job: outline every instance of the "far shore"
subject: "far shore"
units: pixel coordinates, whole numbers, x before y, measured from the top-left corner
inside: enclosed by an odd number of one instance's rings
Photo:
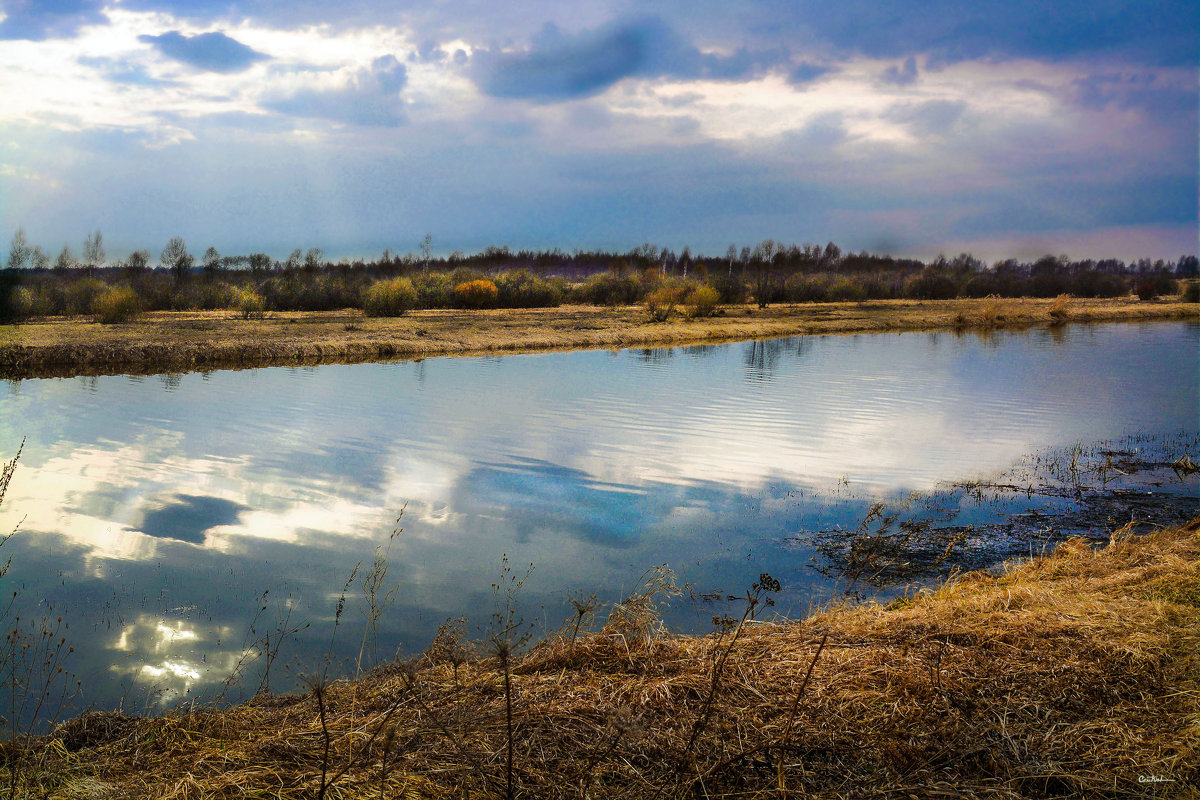
[[[356,309],[331,312],[278,312],[247,320],[235,312],[151,312],[123,324],[99,324],[85,317],[43,319],[16,325],[0,325],[0,378],[15,378],[163,372],[413,359],[442,355],[476,355],[557,350],[668,346],[725,342],[785,336],[942,330],[977,331],[1115,321],[1200,320],[1200,304],[1168,299],[1140,301],[1132,297],[1115,299],[1029,299],[887,300],[833,303],[780,304],[761,310],[751,305],[722,307],[714,317],[690,319],[678,314],[665,322],[651,322],[643,306],[605,307],[570,305],[544,309],[424,310],[389,318],[368,317]]]

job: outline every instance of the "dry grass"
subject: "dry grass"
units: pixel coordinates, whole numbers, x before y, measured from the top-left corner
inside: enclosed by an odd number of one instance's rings
[[[666,635],[647,622],[648,636],[614,625],[591,635],[547,641],[513,664],[517,797],[878,797],[882,798],[1195,797],[1200,790],[1200,526],[1200,520],[1138,538],[1119,532],[1098,552],[1077,541],[998,576],[973,572],[928,593],[889,605],[831,608],[803,622],[749,624],[737,640]],[[199,709],[150,720],[91,714],[60,727],[49,796],[135,798],[314,797],[321,788],[323,724],[311,695],[267,697],[227,710]],[[426,659],[327,687],[324,698],[332,744],[328,798],[501,797],[505,735],[503,678],[493,658],[452,667],[440,659]],[[728,648],[715,712],[692,748],[687,747],[723,648]],[[784,734],[800,684],[813,663],[812,675],[796,706],[794,730]]]
[[[445,310],[416,311],[397,318],[370,318],[355,310],[325,313],[278,312],[265,319],[243,319],[240,312],[154,312],[126,324],[100,326],[79,318],[56,318],[14,326],[0,326],[0,377],[14,377],[196,370],[214,368],[366,361],[439,355],[688,344],[807,334],[1043,326],[1062,321],[1053,315],[1056,301],[1033,299],[987,299],[935,301],[882,301],[772,306],[762,311],[746,306],[724,307],[714,317],[674,318],[664,323],[651,323],[640,306],[612,308],[576,306],[542,309],[465,311]],[[1070,313],[1071,322],[1200,318],[1200,304],[1178,302],[1140,303],[1126,299],[1102,300],[1072,299]]]

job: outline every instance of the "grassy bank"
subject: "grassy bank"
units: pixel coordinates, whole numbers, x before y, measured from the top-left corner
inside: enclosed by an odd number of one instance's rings
[[[1130,299],[968,299],[925,301],[903,300],[775,305],[763,310],[744,305],[723,307],[712,317],[671,316],[666,322],[651,322],[645,306],[569,306],[535,309],[413,311],[399,317],[370,317],[357,310],[325,312],[276,312],[263,319],[248,319],[229,311],[147,313],[127,323],[103,325],[82,317],[50,318],[24,324],[0,326],[0,376],[11,377],[199,370],[216,368],[365,361],[453,354],[668,345],[739,340],[785,335],[946,329],[969,330],[1055,325],[1070,322],[1200,319],[1200,304],[1167,300],[1146,302]]]
[[[421,658],[389,666],[356,681],[318,683],[306,694],[264,697],[231,709],[196,708],[153,720],[95,713],[67,722],[40,743],[40,787],[51,797],[191,798],[196,797],[346,798],[473,797],[1076,797],[1195,797],[1200,782],[1200,518],[1187,525],[1136,537],[1119,532],[1098,552],[1078,541],[1001,574],[971,573],[928,593],[883,606],[834,607],[802,622],[736,624],[708,637],[671,636],[657,624],[651,595],[636,596],[615,607],[601,631],[548,639],[522,656],[460,660],[458,642],[449,637]]]

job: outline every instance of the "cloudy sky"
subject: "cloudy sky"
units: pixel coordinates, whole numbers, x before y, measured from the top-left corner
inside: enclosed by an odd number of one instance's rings
[[[1065,252],[1074,256],[1173,257],[1198,250],[1197,74],[1200,15],[1194,2],[1113,0],[932,0],[918,4],[892,0],[726,0],[602,0],[588,3],[368,0],[0,0],[0,237],[23,226],[30,240],[54,254],[65,242],[78,252],[88,230],[102,229],[111,258],[143,246],[156,254],[168,237],[182,235],[195,252],[212,244],[225,253],[321,246],[333,257],[415,250],[429,232],[437,252],[488,246],[628,249],[644,241],[713,253],[768,237],[919,256],[968,249],[987,259]]]

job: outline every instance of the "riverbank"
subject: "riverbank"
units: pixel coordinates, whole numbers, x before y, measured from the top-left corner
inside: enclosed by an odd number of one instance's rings
[[[306,694],[263,697],[231,709],[194,707],[153,720],[99,712],[68,721],[24,756],[25,774],[52,797],[180,798],[184,797],[359,798],[501,796],[557,797],[856,797],[1027,798],[1054,796],[1192,798],[1200,787],[1200,523],[1200,519],[1138,537],[1119,530],[1099,551],[1077,540],[1001,574],[969,573],[931,592],[889,604],[833,607],[802,622],[752,623],[703,638],[663,634],[650,591],[615,608],[601,631],[549,639],[503,668],[499,657],[473,659],[448,635],[422,657],[388,666],[353,682],[312,682]]]
[[[930,330],[989,330],[1090,322],[1200,319],[1200,304],[1167,300],[1148,302],[1129,297],[1112,300],[970,299],[934,301],[887,300],[862,302],[776,305],[762,311],[751,306],[725,307],[714,317],[690,319],[678,315],[662,323],[650,322],[644,307],[561,306],[557,308],[468,311],[434,310],[415,311],[396,318],[367,317],[355,309],[335,312],[278,312],[261,319],[245,319],[233,312],[153,312],[123,324],[98,324],[86,318],[49,318],[17,325],[0,325],[0,378],[164,372],[421,358],[437,355],[679,345],[797,335]]]

